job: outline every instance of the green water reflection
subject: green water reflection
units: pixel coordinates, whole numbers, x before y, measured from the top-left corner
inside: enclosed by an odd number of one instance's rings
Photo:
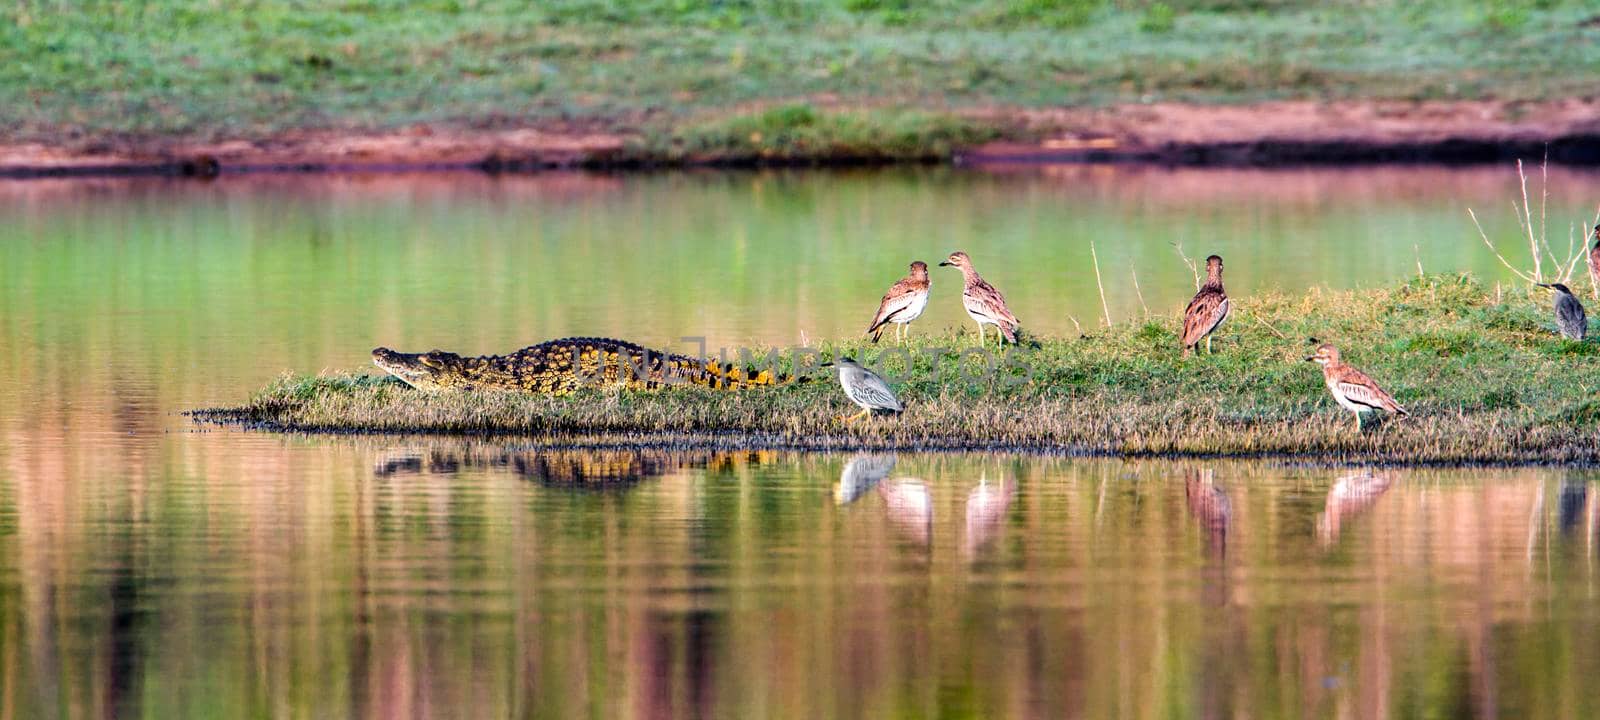
[[[1193,717],[1600,716],[1587,680],[1600,670],[1599,526],[1591,473],[1553,469],[1365,472],[1222,463],[1176,464],[956,455],[849,456],[623,450],[541,453],[507,442],[299,437],[193,428],[179,410],[239,401],[281,372],[365,367],[371,346],[496,353],[562,334],[606,334],[686,350],[680,336],[707,336],[709,344],[792,343],[858,332],[906,262],[964,248],[1032,330],[1059,335],[1094,323],[1101,300],[1088,261],[1093,240],[1116,319],[1181,308],[1193,285],[1171,246],[1226,255],[1232,294],[1388,283],[1424,268],[1505,277],[1464,216],[1470,204],[1517,263],[1514,173],[1498,170],[1201,171],[1037,167],[993,175],[944,170],[871,173],[228,178],[211,184],[113,181],[0,183],[0,562],[0,719],[47,717]],[[1555,238],[1592,214],[1600,176],[1553,171],[1547,211]],[[935,275],[934,299],[914,333],[964,328],[954,274]]]
[[[1172,464],[969,455],[839,456],[627,450],[542,452],[498,442],[250,438],[212,433],[160,442],[160,455],[64,480],[57,469],[9,465],[3,495],[5,541],[0,559],[0,706],[6,717],[755,717],[913,716],[1364,717],[1435,715],[1593,717],[1600,707],[1587,682],[1600,667],[1600,604],[1595,577],[1600,515],[1590,497],[1594,474],[1548,470],[1331,472],[1234,463]]]

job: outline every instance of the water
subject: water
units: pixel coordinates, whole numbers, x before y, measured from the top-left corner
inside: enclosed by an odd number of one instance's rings
[[[361,368],[373,344],[495,353],[565,333],[612,334],[664,347],[696,334],[715,344],[786,343],[858,332],[904,263],[963,248],[1039,332],[1064,333],[1100,312],[1087,243],[1094,240],[1114,318],[1180,307],[1193,284],[1173,249],[1226,255],[1234,295],[1311,285],[1375,286],[1426,270],[1470,269],[1493,281],[1509,276],[1483,247],[1462,208],[1471,204],[1514,262],[1516,175],[1501,171],[1210,172],[1073,168],[997,175],[954,172],[609,176],[269,178],[210,183],[58,182],[0,183],[0,439],[0,718],[115,717],[1158,717],[1597,716],[1600,706],[1586,681],[1600,670],[1599,517],[1590,470],[1334,470],[1236,462],[1132,462],[987,455],[872,456],[642,451],[539,453],[515,441],[290,436],[192,427],[179,410],[240,400],[281,371]],[[1600,176],[1553,173],[1549,206],[1553,239],[1592,213]],[[917,332],[961,326],[952,276],[935,274],[935,297]]]

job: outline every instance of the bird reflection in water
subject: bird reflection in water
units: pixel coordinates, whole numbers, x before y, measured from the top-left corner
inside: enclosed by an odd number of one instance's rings
[[[1232,508],[1231,501],[1225,491],[1215,483],[1213,470],[1186,470],[1185,479],[1186,502],[1190,514],[1199,522],[1204,534],[1208,554],[1214,559],[1219,560],[1226,558],[1228,534],[1232,518]]]
[[[1562,481],[1559,494],[1558,507],[1558,515],[1559,527],[1563,535],[1572,532],[1584,517],[1588,499],[1588,483],[1574,478],[1567,478]]]
[[[926,483],[919,478],[903,477],[884,481],[894,468],[897,460],[896,455],[861,453],[852,457],[843,470],[834,491],[834,499],[837,505],[846,505],[856,502],[874,489],[883,500],[886,513],[891,524],[909,542],[923,548],[931,547],[933,514],[931,493]]]
[[[835,488],[834,496],[835,504],[846,505],[855,501],[875,487],[891,473],[896,463],[896,456],[889,454],[874,454],[862,453],[854,456],[847,463]]]
[[[979,485],[968,493],[965,511],[965,539],[962,550],[968,559],[974,558],[980,550],[993,540],[1003,523],[1016,494],[1016,483],[1009,479],[996,483],[988,482],[986,476],[981,476]]]
[[[887,478],[896,467],[895,455],[860,453],[847,462],[834,489],[833,497],[836,504],[845,505],[857,502],[873,491],[880,497],[889,523],[909,543],[931,551],[933,543],[934,498],[932,490],[926,482],[916,477]],[[1015,480],[989,481],[984,474],[966,496],[964,533],[961,543],[962,554],[969,560],[973,559],[998,536],[1017,493]]]
[[[887,515],[890,522],[907,541],[923,548],[931,548],[933,515],[932,497],[927,485],[921,478],[903,477],[887,481],[879,485],[878,492],[884,498]]]
[[[1200,570],[1202,634],[1199,671],[1196,678],[1194,708],[1189,716],[1210,720],[1236,716],[1237,685],[1243,675],[1234,671],[1236,664],[1247,655],[1242,609],[1231,602],[1231,578],[1227,550],[1234,519],[1232,502],[1225,489],[1215,482],[1213,470],[1192,470],[1185,471],[1185,494],[1187,511],[1196,521],[1202,534],[1206,557]]]
[[[1343,523],[1373,506],[1376,502],[1391,486],[1392,480],[1388,474],[1368,471],[1362,471],[1345,475],[1337,479],[1327,495],[1324,510],[1315,520],[1316,530],[1320,544],[1327,548],[1338,542]]]

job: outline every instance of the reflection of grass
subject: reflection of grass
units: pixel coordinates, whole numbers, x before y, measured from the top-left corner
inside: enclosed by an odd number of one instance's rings
[[[598,121],[625,132],[744,104],[834,99],[844,104],[960,108],[990,105],[1072,105],[1166,99],[1231,102],[1283,97],[1548,98],[1591,92],[1600,76],[1584,3],[1554,0],[1321,2],[1310,0],[977,0],[700,1],[452,0],[412,3],[306,3],[293,0],[211,3],[150,0],[137,3],[8,3],[0,12],[0,121],[11,133],[108,132],[202,135],[266,132],[297,127],[395,126],[413,122],[454,121],[491,125],[535,121]]]
[[[656,441],[765,444],[808,447],[1009,447],[1136,455],[1291,455],[1334,461],[1430,462],[1598,461],[1600,446],[1590,388],[1600,386],[1600,365],[1546,328],[1544,299],[1515,290],[1496,297],[1467,276],[1435,276],[1386,290],[1238,298],[1235,315],[1217,337],[1217,354],[1179,360],[1173,318],[1123,325],[1081,339],[1046,339],[1017,358],[1034,373],[1029,383],[964,379],[955,352],[971,346],[973,336],[919,337],[913,347],[914,373],[898,387],[909,408],[903,417],[840,426],[832,418],[851,410],[831,379],[742,394],[690,389],[645,393],[593,390],[565,399],[490,393],[429,396],[393,382],[357,381],[348,376],[284,378],[241,407],[207,416],[294,429],[521,433],[564,443],[580,436],[612,442]],[[1385,384],[1415,414],[1357,435],[1347,414],[1329,400],[1316,367],[1302,361],[1311,335],[1343,345],[1349,359]],[[897,365],[883,351],[851,340],[823,346],[827,353],[854,354]],[[923,352],[941,345],[953,348],[936,364]]]

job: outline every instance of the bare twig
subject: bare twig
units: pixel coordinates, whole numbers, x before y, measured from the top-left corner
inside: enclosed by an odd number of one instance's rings
[[[1511,265],[1488,238],[1477,219],[1472,209],[1468,207],[1467,211],[1485,244],[1502,264],[1515,275],[1525,281],[1531,283],[1538,282],[1533,277]]]
[[[1541,210],[1539,223],[1535,224],[1531,212],[1531,202],[1527,187],[1528,180],[1523,163],[1519,159],[1517,166],[1522,198],[1520,204],[1513,198],[1513,216],[1521,232],[1529,242],[1530,254],[1533,264],[1531,273],[1518,270],[1511,265],[1488,240],[1480,224],[1478,229],[1481,236],[1500,261],[1525,281],[1536,283],[1545,281],[1544,261],[1547,257],[1552,267],[1552,282],[1570,283],[1580,257],[1587,255],[1581,235],[1575,236],[1570,229],[1567,255],[1563,257],[1558,256],[1548,238],[1548,156],[1541,165]],[[1595,297],[1600,300],[1600,288],[1595,288]],[[1600,222],[1600,211],[1596,219]],[[1477,221],[1473,215],[1475,226]]]
[[[1541,165],[1541,209],[1540,236],[1553,263],[1559,267],[1562,263],[1556,258],[1548,242],[1546,209],[1548,197],[1548,147],[1545,148],[1545,156]],[[1565,282],[1566,278],[1558,278],[1558,281]],[[1569,242],[1569,259],[1570,257],[1571,247]]]
[[[1069,314],[1067,316],[1070,321],[1074,324],[1076,333],[1081,336],[1083,334],[1082,331],[1081,325],[1077,319],[1073,315]]]
[[[1569,240],[1568,257],[1572,264],[1574,268],[1578,257],[1576,251],[1574,233],[1574,228],[1569,225]],[[1571,269],[1567,270],[1567,276],[1570,277]]]
[[[1113,325],[1106,300],[1105,293],[1100,271],[1095,244],[1091,241],[1091,253],[1093,261],[1097,284],[1099,291],[1105,321],[1107,328]]]
[[[1287,339],[1284,334],[1266,323],[1253,313],[1249,313],[1249,317],[1281,339]]]
[[[1136,269],[1130,262],[1130,270],[1132,277],[1133,285],[1136,291],[1137,296],[1143,309],[1143,314],[1147,319],[1149,315],[1149,310],[1138,281]]]
[[[1184,263],[1188,266],[1193,276],[1194,286],[1197,291],[1200,288],[1201,284],[1199,277],[1197,265],[1183,250],[1180,242],[1175,241],[1171,243]]]
[[[1560,281],[1564,283],[1570,283],[1578,261],[1586,257],[1586,253],[1573,249],[1574,244],[1574,237],[1577,233],[1575,228],[1569,226],[1569,261],[1565,268]]]
[[[1535,236],[1531,219],[1531,208],[1528,200],[1527,181],[1522,162],[1519,158],[1517,164],[1523,201],[1520,215],[1518,222],[1527,233],[1530,244],[1530,250],[1534,264],[1533,275],[1536,283],[1543,280],[1540,250]],[[1512,202],[1515,210],[1516,203]]]
[[[1425,275],[1420,258],[1420,249],[1418,244],[1414,243],[1414,254],[1419,280],[1425,279]]]

